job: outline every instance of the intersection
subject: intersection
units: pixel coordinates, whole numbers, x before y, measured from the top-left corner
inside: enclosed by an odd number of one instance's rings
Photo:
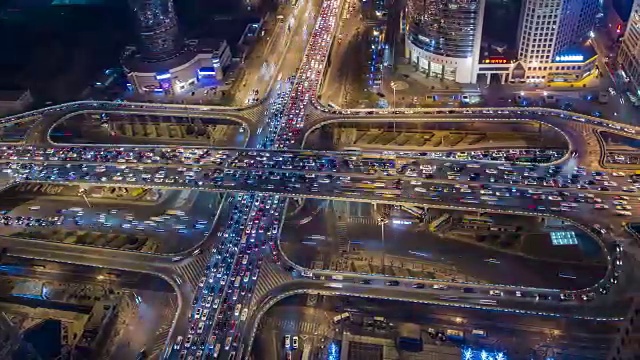
[[[178,336],[188,337],[189,320],[205,301],[207,295],[199,294],[194,304],[193,295],[203,290],[193,273],[200,273],[212,283],[219,306],[210,316],[200,344],[189,351],[219,352],[234,358],[248,358],[258,323],[268,308],[283,298],[300,293],[339,294],[534,314],[615,321],[624,316],[625,301],[604,296],[591,303],[576,301],[541,304],[531,299],[518,297],[510,292],[525,291],[545,295],[559,295],[558,289],[507,288],[499,284],[452,283],[446,293],[429,288],[441,282],[422,281],[429,286],[425,291],[412,288],[416,280],[303,268],[289,260],[279,248],[278,235],[283,219],[281,203],[290,198],[307,198],[381,203],[409,207],[463,210],[479,213],[505,213],[525,216],[555,218],[578,227],[596,239],[607,255],[607,273],[600,282],[588,288],[569,291],[578,297],[595,292],[616,278],[625,265],[615,265],[616,245],[627,243],[624,225],[640,218],[637,208],[628,214],[595,211],[592,201],[567,206],[584,193],[612,205],[634,195],[622,184],[633,171],[626,169],[616,185],[603,185],[595,173],[604,169],[605,144],[598,143],[598,153],[583,153],[587,142],[601,130],[637,139],[640,128],[620,125],[601,119],[560,110],[541,108],[385,109],[328,109],[317,100],[317,90],[322,84],[325,63],[342,6],[341,1],[327,0],[321,6],[316,24],[289,95],[289,101],[274,133],[260,133],[269,105],[266,100],[247,108],[228,108],[212,106],[84,101],[56,106],[0,120],[1,125],[23,122],[34,123],[20,144],[7,144],[3,151],[11,151],[14,157],[3,158],[0,168],[17,170],[2,173],[7,183],[38,182],[85,186],[95,184],[118,187],[139,187],[220,192],[228,193],[230,206],[237,206],[227,240],[212,232],[198,248],[170,256],[135,253],[38,241],[38,247],[33,247],[34,240],[3,237],[0,242],[10,256],[56,261],[156,274],[173,286],[179,296],[178,310],[166,340],[164,356],[176,359],[179,355],[172,347]],[[528,171],[531,161],[472,159],[463,151],[447,153],[301,150],[309,133],[328,124],[343,122],[410,122],[533,122],[551,126],[566,138],[568,146],[562,153]],[[51,129],[66,118],[82,112],[133,114],[228,119],[244,126],[250,134],[246,149],[183,146],[183,151],[204,154],[197,162],[174,155],[179,146],[101,145],[55,144],[50,139]],[[243,229],[255,227],[255,218],[258,224],[279,229],[269,235],[276,247],[255,253],[242,253]],[[248,290],[239,297],[231,289],[231,274],[251,274],[256,273],[255,285],[241,286]],[[494,170],[544,178],[512,183],[503,178],[491,180]],[[223,250],[230,261],[221,271],[226,284],[207,274],[206,267],[220,264]],[[239,306],[250,311],[241,325],[223,313],[223,303],[229,311]],[[398,173],[406,163],[418,170],[422,165],[436,169],[430,176]],[[486,291],[505,288],[505,296],[493,305],[482,304],[489,295]],[[581,165],[585,166],[580,181],[594,181],[592,185],[570,183],[570,175]],[[278,210],[266,215],[260,211],[262,204],[278,204]],[[111,153],[118,150],[123,157],[91,157],[98,153]],[[558,173],[547,179],[544,174],[553,166],[558,166]],[[598,223],[610,225],[604,234],[592,226]],[[474,294],[460,294],[464,286],[476,289]],[[66,149],[64,154],[51,155],[47,149]],[[261,144],[269,135],[272,146],[266,150]],[[399,287],[390,289],[385,281],[399,281]],[[391,164],[381,169],[371,165],[382,161]],[[508,192],[508,197],[494,198],[495,192]],[[366,162],[358,167],[349,167],[351,161]],[[133,173],[127,177],[118,174],[127,168]],[[459,164],[460,170],[446,171],[452,164]],[[556,177],[562,177],[565,182],[547,183]],[[183,180],[181,173],[199,172]],[[144,157],[164,159],[145,163]],[[171,181],[143,180],[151,178],[175,179]],[[285,268],[285,264],[297,270],[293,275]],[[457,299],[453,301],[446,297],[455,293]],[[273,158],[272,164],[259,158]],[[449,172],[459,173],[454,180]],[[263,290],[252,294],[250,288]],[[268,282],[271,288],[259,285]],[[219,334],[211,340],[210,334]]]

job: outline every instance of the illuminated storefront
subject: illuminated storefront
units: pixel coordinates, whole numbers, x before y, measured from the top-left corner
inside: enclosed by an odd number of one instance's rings
[[[462,349],[462,355],[461,359],[464,360],[508,360],[508,358],[504,352],[470,348],[471,347],[467,347]]]
[[[179,57],[166,62],[152,63],[146,63],[135,58],[129,61],[123,62],[129,81],[138,92],[162,92],[166,94],[178,94],[193,88],[201,81],[206,80],[206,86],[215,86],[224,79],[224,69],[231,61],[231,53],[225,41],[219,42],[209,42],[205,44],[197,42],[192,42],[192,50],[184,53]],[[160,71],[151,71],[160,68]],[[213,45],[217,45],[213,51]]]

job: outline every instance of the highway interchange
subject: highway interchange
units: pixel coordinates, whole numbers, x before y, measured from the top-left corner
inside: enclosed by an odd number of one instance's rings
[[[298,293],[341,294],[524,313],[606,320],[619,319],[625,311],[625,300],[600,295],[608,292],[625,265],[620,261],[623,222],[632,222],[640,217],[636,184],[629,171],[606,172],[602,163],[588,163],[582,144],[584,137],[603,130],[635,138],[639,128],[619,125],[604,120],[553,109],[534,108],[456,109],[399,109],[329,110],[317,101],[317,89],[321,85],[325,63],[342,3],[334,0],[324,1],[297,74],[286,86],[250,108],[224,108],[208,106],[98,102],[86,101],[56,106],[0,120],[3,125],[24,121],[32,124],[21,144],[7,144],[0,150],[2,175],[7,185],[25,181],[88,186],[92,184],[173,189],[193,189],[228,193],[222,228],[214,230],[202,244],[183,253],[167,256],[2,237],[8,255],[154,274],[160,276],[177,290],[179,307],[167,343],[165,355],[172,358],[191,356],[248,357],[258,322],[265,311],[279,299]],[[480,284],[449,283],[446,289],[433,287],[441,282],[303,269],[289,261],[279,249],[278,240],[286,199],[303,197],[387,203],[400,205],[560,218],[597,238],[608,257],[607,275],[591,288],[566,291]],[[504,149],[482,152],[383,152],[297,150],[310,131],[332,122],[372,121],[538,121],[558,129],[567,137],[567,150],[550,153]],[[59,121],[82,112],[109,112],[232,119],[244,125],[251,134],[246,149],[219,149],[200,147],[67,145],[51,143],[50,131]],[[261,280],[261,267],[274,266],[284,273],[287,266],[298,269],[291,280],[258,295],[251,292]],[[183,269],[198,265],[203,277],[190,280]],[[592,130],[588,135],[565,129],[576,123]],[[488,292],[498,289],[503,292],[496,302]],[[560,302],[560,294],[572,296],[576,299]],[[549,300],[538,301],[541,295]]]

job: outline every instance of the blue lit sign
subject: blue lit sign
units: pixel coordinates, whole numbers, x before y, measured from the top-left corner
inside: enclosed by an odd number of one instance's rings
[[[503,352],[495,351],[490,351],[478,349],[467,348],[463,348],[462,353],[462,360],[508,360],[507,356]]]
[[[170,73],[160,73],[156,74],[156,80],[163,80],[168,79],[172,76],[171,75]]]
[[[198,72],[198,76],[209,75],[216,75],[216,71],[215,68],[211,67],[203,67],[199,69],[198,68],[197,74]]]
[[[576,55],[560,55],[555,57],[555,61],[558,62],[580,62],[584,61],[584,55],[574,54]]]

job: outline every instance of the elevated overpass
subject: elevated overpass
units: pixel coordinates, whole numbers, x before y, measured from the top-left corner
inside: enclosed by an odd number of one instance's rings
[[[29,144],[49,144],[48,134],[52,127],[62,121],[83,113],[114,113],[144,115],[187,117],[229,119],[245,125],[254,134],[258,125],[264,116],[265,106],[261,103],[246,107],[231,107],[195,105],[123,102],[97,101],[79,101],[52,106],[0,119],[0,127],[26,121],[35,123],[26,136],[25,142]]]
[[[288,191],[281,189],[263,189],[259,190],[245,189],[238,187],[234,189],[224,189],[212,187],[200,187],[199,190],[222,192],[220,191],[274,195],[284,197],[350,201],[359,202],[389,204],[403,206],[425,207],[479,213],[486,212],[512,215],[556,218],[578,227],[586,233],[595,237],[600,245],[604,254],[608,254],[607,246],[600,237],[584,224],[595,224],[594,220],[600,222],[604,221],[605,224],[609,224],[622,226],[621,218],[612,214],[608,215],[600,213],[594,215],[592,208],[587,208],[565,214],[548,212],[547,207],[540,210],[535,206],[524,206],[532,210],[522,210],[523,206],[518,201],[517,205],[497,204],[460,204],[455,199],[458,195],[454,194],[435,200],[427,196],[420,197],[418,193],[405,193],[395,195],[390,198],[370,193],[337,193],[332,190],[321,192],[313,192],[300,188]],[[124,183],[100,183],[106,186],[137,186]],[[65,183],[72,185],[81,185],[86,183],[77,181]],[[611,276],[612,268],[609,256],[608,275]],[[165,184],[158,187],[182,189],[179,187],[170,187]]]

